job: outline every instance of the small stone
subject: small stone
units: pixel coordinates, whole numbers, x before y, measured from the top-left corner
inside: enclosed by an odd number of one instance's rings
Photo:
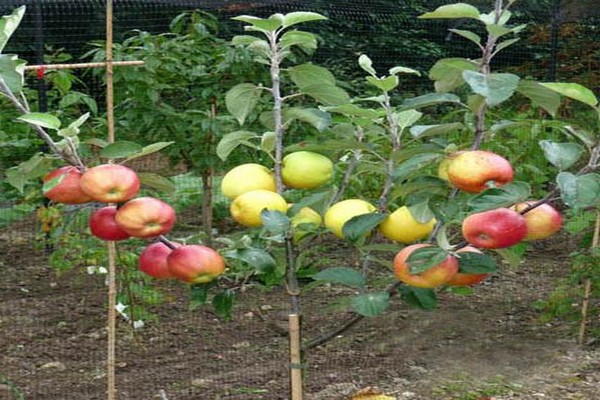
[[[270,305],[261,305],[260,308],[261,311],[266,311],[271,310],[274,308]]]
[[[213,383],[213,380],[209,379],[200,378],[196,378],[192,380],[191,385],[195,387],[204,387],[209,385]]]
[[[59,361],[52,361],[54,362],[49,362],[45,364],[40,367],[42,369],[56,369],[60,371],[62,371],[66,370],[66,365]]]
[[[246,348],[250,347],[250,342],[246,341],[244,341],[242,342],[236,343],[231,346],[236,349]]]

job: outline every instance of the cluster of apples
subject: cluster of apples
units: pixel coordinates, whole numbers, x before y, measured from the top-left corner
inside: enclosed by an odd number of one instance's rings
[[[262,225],[261,214],[262,210],[273,210],[285,213],[291,205],[286,200],[281,194],[277,193],[276,182],[273,172],[265,166],[255,163],[247,163],[235,167],[226,173],[221,182],[221,193],[233,201],[230,206],[230,214],[237,223],[247,227],[257,227]],[[326,183],[331,179],[333,172],[333,163],[329,158],[318,153],[306,151],[298,151],[286,155],[282,161],[282,181],[286,187],[296,189],[314,189]],[[304,207],[292,217],[291,222],[294,228],[307,223],[321,225],[323,219],[316,211],[309,207]]]
[[[442,285],[464,286],[477,284],[486,278],[488,274],[460,274],[458,258],[462,252],[482,252],[478,249],[498,249],[512,246],[524,240],[533,240],[544,239],[558,232],[562,225],[562,216],[555,208],[548,204],[535,201],[526,201],[507,208],[499,208],[471,214],[462,221],[462,234],[469,245],[462,248],[453,255],[448,255],[443,261],[432,268],[420,274],[410,274],[407,260],[411,253],[428,244],[417,244],[405,247],[396,256],[394,260],[395,275],[400,280],[415,287],[432,288]],[[447,180],[452,186],[470,193],[479,193],[489,187],[499,187],[512,181],[514,174],[512,166],[508,160],[490,151],[474,150],[472,151],[462,151],[451,155],[442,162],[438,171],[441,178]]]
[[[160,237],[171,231],[176,221],[176,211],[167,203],[151,196],[137,197],[140,189],[140,181],[136,172],[125,166],[117,164],[102,164],[82,171],[74,166],[65,166],[52,171],[44,177],[44,195],[55,203],[72,204],[81,204],[96,201],[107,205],[94,211],[89,218],[89,227],[92,234],[100,239],[108,241],[118,241],[130,238],[150,239]],[[199,245],[181,245],[164,239],[163,242],[152,243],[143,250],[139,259],[139,267],[142,272],[159,279],[174,278],[190,283],[204,283],[212,280],[225,271],[225,262],[218,252],[210,248]]]

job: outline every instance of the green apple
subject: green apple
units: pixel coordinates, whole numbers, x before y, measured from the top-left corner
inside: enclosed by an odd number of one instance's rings
[[[287,155],[283,158],[282,171],[282,179],[284,184],[288,187],[298,189],[312,189],[321,186],[331,179],[333,172],[333,162],[327,157],[317,153],[306,151],[298,151]]]
[[[221,191],[224,196],[232,200],[236,198],[240,195],[249,191],[256,190],[267,190],[272,192],[276,192],[276,183],[273,173],[266,167],[262,165],[254,163],[248,163],[237,166],[226,173],[221,182]]]

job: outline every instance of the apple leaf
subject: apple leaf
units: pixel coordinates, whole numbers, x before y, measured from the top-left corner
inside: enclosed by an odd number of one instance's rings
[[[424,13],[417,18],[428,19],[454,19],[467,18],[478,19],[480,18],[480,14],[479,10],[475,7],[469,4],[463,3],[457,3],[453,4],[441,6],[434,10],[435,11]]]
[[[560,106],[560,95],[556,92],[542,85],[538,82],[527,80],[520,80],[517,88],[517,92],[525,96],[531,100],[533,105],[541,107],[551,115],[555,116],[557,111]]]
[[[174,193],[176,189],[175,184],[169,179],[160,175],[153,173],[142,172],[138,172],[139,179],[141,184],[143,185],[165,193]]]
[[[231,18],[234,20],[241,21],[252,25],[246,27],[245,26],[246,30],[258,30],[264,32],[272,32],[276,30],[282,26],[283,22],[283,16],[280,14],[275,14],[266,19],[253,16],[243,15]]]
[[[384,312],[389,307],[389,298],[390,296],[388,292],[377,292],[373,293],[370,293],[358,295],[351,298],[351,305],[353,310],[357,313],[366,317],[374,317]]]
[[[448,30],[471,41],[481,47],[481,37],[473,32],[465,30],[454,29],[450,29]]]
[[[359,66],[366,72],[372,76],[376,76],[377,75],[375,70],[372,65],[372,61],[370,57],[369,57],[365,54],[361,54],[359,57],[358,62]]]
[[[581,157],[585,149],[581,145],[574,143],[558,143],[547,140],[543,140],[539,142],[547,160],[553,165],[562,171],[567,169],[574,165]]]
[[[381,90],[385,92],[389,92],[396,88],[399,83],[399,78],[395,75],[382,78],[371,76],[366,77],[367,82]]]
[[[20,59],[15,55],[8,55],[0,54],[0,80],[3,80],[5,83],[13,93],[17,93],[21,92],[24,84],[24,73],[25,61]]]
[[[317,40],[315,35],[312,33],[294,30],[293,31],[289,31],[283,34],[280,41],[281,48],[288,48],[292,46],[298,46],[308,51],[316,50],[317,46]]]
[[[236,118],[241,127],[250,113],[252,112],[261,96],[261,90],[256,85],[248,83],[241,83],[230,89],[226,94],[225,102],[228,112]]]
[[[413,125],[422,117],[423,113],[420,112],[413,109],[407,109],[407,110],[394,113],[394,116],[401,131]]]
[[[508,248],[498,249],[493,250],[501,256],[503,260],[507,263],[513,268],[515,268],[519,266],[524,256],[528,246],[528,242],[522,242]]]
[[[31,180],[39,178],[45,175],[51,167],[52,163],[52,158],[46,157],[39,153],[33,156],[29,159],[21,163],[15,167],[10,168],[5,171],[6,182],[17,189],[21,193],[23,193],[26,183]]]
[[[261,142],[260,146],[261,150],[262,150],[268,153],[272,153],[275,149],[276,143],[276,136],[275,132],[271,131],[268,131],[263,133],[261,137]]]
[[[600,175],[596,173],[590,173],[578,176],[568,172],[562,172],[557,175],[557,182],[561,192],[561,197],[565,204],[577,210],[600,205]]]
[[[235,296],[235,291],[231,289],[227,289],[215,295],[212,300],[212,304],[217,315],[226,320],[229,320],[231,317],[231,310],[232,312]]]
[[[462,73],[463,78],[469,85],[474,92],[484,97],[486,102],[490,106],[495,106],[510,98],[517,89],[520,79],[517,75],[506,73],[499,73],[485,74],[474,71],[467,70]]]
[[[407,285],[402,285],[399,290],[401,295],[402,300],[408,304],[417,308],[427,310],[431,310],[436,308],[438,303],[437,297],[435,293],[432,289],[420,288]]]
[[[475,274],[494,273],[497,269],[496,263],[493,258],[486,254],[473,252],[464,251],[456,254],[459,261],[459,272],[469,274]]]
[[[290,77],[296,86],[302,90],[305,88],[313,86],[335,86],[336,82],[335,76],[326,68],[309,63],[305,63],[287,69],[287,71],[290,75]]]
[[[406,179],[412,174],[430,166],[435,163],[436,163],[444,157],[443,154],[437,153],[425,153],[421,154],[417,154],[403,162],[398,165],[398,167],[394,171],[392,175],[395,181],[401,181]]]
[[[465,83],[463,76],[463,71],[478,71],[478,66],[473,61],[463,58],[445,58],[437,61],[432,67],[429,72],[429,78],[435,81],[434,85],[437,92],[448,92],[461,86]]]
[[[429,199],[425,200],[415,204],[408,206],[409,211],[413,218],[420,223],[427,223],[432,220],[435,216],[431,210],[429,206]]]
[[[308,123],[321,132],[328,128],[331,123],[331,118],[330,114],[326,112],[316,108],[306,108],[292,107],[284,110],[284,117],[286,121],[297,120]]]
[[[222,137],[217,146],[216,151],[217,156],[222,160],[225,161],[228,157],[232,151],[240,145],[245,145],[252,148],[259,149],[259,147],[253,143],[248,140],[251,139],[260,138],[260,136],[253,132],[241,130],[229,133]]]
[[[342,230],[344,238],[352,242],[357,242],[361,238],[370,232],[380,224],[387,216],[386,214],[377,213],[371,213],[354,216],[343,225]]]
[[[142,157],[155,153],[171,145],[176,142],[171,141],[169,142],[156,142],[149,145],[145,146],[139,151],[129,156],[121,162],[124,163]],[[104,147],[109,146],[106,144]]]
[[[58,130],[61,125],[61,121],[56,117],[52,115],[47,113],[42,113],[35,112],[31,113],[28,113],[20,116],[16,119],[33,125],[35,125],[49,129]]]
[[[0,228],[4,228],[12,224],[17,221],[22,219],[30,215],[39,206],[36,204],[19,204],[9,207],[0,207]]]
[[[25,13],[26,7],[24,6],[20,6],[13,11],[10,15],[4,16],[0,19],[0,53],[2,52],[8,41],[12,35],[18,27]]]
[[[189,307],[190,311],[192,311],[203,305],[207,304],[209,289],[215,284],[211,281],[210,283],[193,285],[190,288],[189,298],[190,300]]]
[[[441,135],[445,135],[461,130],[465,127],[463,123],[455,122],[453,123],[449,123],[433,125],[416,125],[411,127],[410,130],[411,135],[415,138],[420,138],[428,136]]]
[[[291,12],[284,15],[283,20],[283,27],[286,28],[293,25],[301,23],[313,21],[325,20],[328,18],[318,13],[312,12]]]
[[[550,89],[562,95],[581,102],[594,107],[598,106],[598,100],[594,93],[594,92],[580,84],[576,83],[540,83],[541,85]]]
[[[330,190],[326,190],[328,191],[317,192],[303,198],[299,201],[294,203],[294,204],[288,211],[288,215],[292,216],[299,212],[302,208],[307,207],[312,208],[320,214],[322,214],[327,206],[329,200],[332,194]]]
[[[48,192],[62,182],[67,175],[68,174],[61,174],[51,179],[44,182],[42,186],[42,193],[46,194]]]
[[[125,158],[130,156],[139,152],[143,149],[142,145],[134,142],[128,141],[118,141],[108,145],[101,150],[100,156],[106,158]]]
[[[302,93],[309,96],[313,98],[320,103],[324,105],[333,106],[344,104],[350,102],[350,98],[347,92],[339,87],[331,85],[327,86],[323,85],[315,84],[313,85],[305,86],[300,89]]]
[[[433,246],[429,246],[425,247],[419,248],[412,252],[406,261],[407,261],[409,268],[409,273],[415,275],[426,271],[444,261],[448,255],[447,252],[439,247]]]
[[[502,207],[507,207],[515,203],[524,201],[531,196],[531,187],[527,182],[514,181],[498,188],[493,188],[487,189],[471,198],[467,203],[473,212],[479,212]]]
[[[77,136],[80,132],[80,127],[86,122],[90,115],[90,113],[85,113],[72,123],[66,128],[61,129],[57,132],[58,136],[65,137],[73,137]]]
[[[445,103],[452,103],[459,104],[461,103],[460,99],[457,95],[449,93],[430,93],[424,95],[404,100],[400,106],[398,110],[405,110],[416,109],[430,106]]]
[[[244,262],[253,268],[256,269],[259,274],[265,274],[272,273],[275,268],[276,264],[275,260],[269,253],[262,249],[256,248],[247,248],[239,251],[235,258],[236,258]]]
[[[285,214],[281,212],[276,210],[271,210],[265,209],[261,211],[261,220],[264,228],[271,233],[276,235],[285,234],[289,231],[291,224],[290,220]]]
[[[339,284],[355,288],[360,288],[365,287],[366,281],[363,275],[355,269],[347,267],[332,267],[321,271],[311,276],[315,281],[326,282],[335,284]]]

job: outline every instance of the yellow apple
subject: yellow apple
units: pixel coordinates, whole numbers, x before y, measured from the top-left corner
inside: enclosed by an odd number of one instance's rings
[[[298,151],[285,156],[282,161],[282,178],[283,182],[287,187],[299,189],[312,189],[320,186],[330,180],[333,172],[333,162],[327,157],[317,153],[305,151]]]
[[[523,240],[536,240],[548,238],[560,230],[563,222],[560,212],[553,207],[549,203],[544,203],[526,212],[523,216],[527,225],[527,234]],[[526,201],[528,202],[518,203],[510,208],[520,213],[530,206],[536,203],[536,201]]]
[[[324,218],[324,225],[333,233],[338,237],[343,238],[342,229],[345,223],[353,217],[364,214],[373,213],[376,209],[376,207],[366,201],[359,199],[347,199],[334,204],[326,211]]]
[[[309,207],[303,207],[293,216],[291,218],[291,222],[294,233],[293,237],[296,242],[303,238],[308,232],[301,227],[301,225],[308,224],[316,225],[314,227],[318,227],[322,225],[322,218],[320,214],[313,209]],[[293,206],[293,204],[288,204],[289,207]]]
[[[436,223],[435,217],[425,223],[421,223],[414,218],[407,206],[402,206],[389,215],[379,226],[379,229],[383,236],[389,239],[402,243],[408,244],[427,237],[432,231]]]
[[[273,173],[266,167],[262,165],[254,163],[248,163],[237,166],[226,173],[221,182],[221,191],[224,196],[233,199],[246,192],[259,189],[274,192],[276,191],[276,182]]]
[[[249,227],[257,227],[262,225],[261,216],[262,209],[279,211],[285,213],[288,207],[286,200],[282,196],[275,192],[260,189],[246,192],[236,197],[233,201],[230,207],[230,213],[233,219],[242,225]]]

